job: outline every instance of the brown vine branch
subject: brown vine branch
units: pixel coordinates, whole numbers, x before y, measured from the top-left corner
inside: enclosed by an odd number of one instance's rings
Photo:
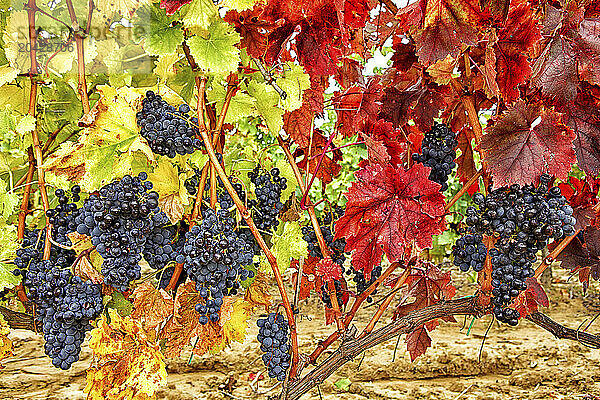
[[[205,129],[199,129],[210,159],[230,196],[231,196],[236,206],[258,243],[260,247],[265,254],[272,268],[280,293],[286,313],[290,330],[292,353],[292,361],[290,377],[294,378],[297,368],[299,359],[296,327],[295,318],[285,288],[282,276],[276,259],[265,242],[247,209],[230,182],[223,168],[220,164],[215,153],[208,131]]]
[[[402,274],[395,283],[391,290],[390,295],[385,299],[362,332],[361,337],[366,335],[370,333],[374,328],[376,324],[379,320],[392,301],[395,294],[405,282],[409,275],[411,270],[411,266],[407,266]]]
[[[34,319],[31,315],[25,313],[17,312],[5,307],[0,306],[0,313],[4,318],[7,322],[10,328],[15,329],[23,329],[30,330],[36,332],[36,325]]]
[[[568,339],[576,341],[588,346],[598,349],[600,349],[600,336],[569,328],[566,327],[556,322],[546,315],[540,312],[535,312],[526,317],[527,319],[553,334],[557,339]]]
[[[29,162],[28,171],[26,175],[26,185],[24,188],[24,192],[20,208],[18,219],[18,239],[23,239],[26,225],[26,217],[28,213],[29,209],[29,201],[31,190],[32,185],[31,184],[35,170],[35,166],[36,164],[32,149],[33,148],[29,147],[28,152]]]
[[[540,264],[536,269],[534,276],[537,278],[541,276],[544,271],[553,263],[560,254],[578,234],[579,230],[577,230],[573,235],[565,237],[550,254],[544,258]]]
[[[330,258],[330,253],[329,248],[324,238],[315,212],[314,205],[308,203],[306,209],[307,210],[322,254],[324,258]],[[301,191],[303,194],[307,189],[299,168],[288,146],[279,134],[277,136],[278,143],[283,150],[289,163],[291,166]],[[339,334],[343,334],[347,325],[344,324],[341,317],[341,313],[335,292],[335,288],[334,284],[330,285],[328,284],[328,289],[331,302],[333,307],[336,324]]]
[[[463,186],[452,198],[445,206],[445,211],[448,211],[468,190],[483,174],[483,169],[481,169],[475,173]]]
[[[78,91],[83,108],[84,114],[89,113],[90,109],[85,72],[84,47],[84,42],[83,44],[84,36],[80,32],[80,28],[73,5],[72,0],[65,0],[71,21],[75,39],[77,51],[78,77]],[[91,11],[88,16],[91,17]],[[89,10],[93,10],[92,6]]]
[[[279,95],[281,99],[285,100],[287,97],[287,93],[277,85],[276,81],[270,73],[265,68],[260,60],[256,58],[252,58],[253,62],[254,61],[266,82],[272,86]]]

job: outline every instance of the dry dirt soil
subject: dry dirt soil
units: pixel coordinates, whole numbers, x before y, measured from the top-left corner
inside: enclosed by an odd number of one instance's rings
[[[367,351],[365,355],[348,363],[319,387],[304,395],[303,399],[463,399],[567,399],[600,400],[600,350],[591,349],[573,341],[559,340],[526,320],[514,328],[493,324],[480,353],[485,332],[491,320],[487,317],[475,321],[467,335],[471,320],[460,319],[457,324],[444,323],[432,333],[433,346],[412,364],[402,337],[396,351],[395,339]],[[157,398],[170,400],[207,399],[261,399],[277,393],[279,387],[273,388],[274,382],[262,379],[251,389],[252,378],[262,371],[258,345],[254,337],[256,333],[255,319],[251,321],[247,341],[212,357],[196,357],[190,361],[186,356],[168,363],[168,385],[157,393]],[[4,361],[6,368],[0,371],[0,399],[84,399],[85,371],[91,360],[90,350],[84,346],[82,360],[67,372],[54,369],[43,351],[43,339],[33,333],[19,330],[11,333],[15,346],[14,357]],[[585,297],[579,288],[563,277],[554,278],[550,291],[551,305],[547,312],[554,320],[576,329],[586,318],[589,322],[600,310],[600,302],[596,284]],[[317,301],[301,305],[302,319],[299,324],[301,351],[309,353],[318,340],[325,338],[332,328],[321,326],[321,315]],[[351,381],[347,391],[337,389],[334,383],[344,377]],[[463,281],[459,286],[459,294],[473,293],[473,285]],[[600,332],[600,318],[588,330],[593,333]],[[357,327],[363,326],[367,319],[367,315],[358,318]]]

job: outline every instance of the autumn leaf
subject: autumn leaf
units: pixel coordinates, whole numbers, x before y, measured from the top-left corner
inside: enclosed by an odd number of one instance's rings
[[[595,217],[594,207],[599,201],[597,195],[600,184],[600,179],[595,179],[587,177],[580,179],[570,176],[567,182],[563,182],[558,185],[561,190],[562,195],[566,198],[568,203],[573,209],[573,215],[576,219],[575,229],[577,230],[586,228]]]
[[[377,81],[373,78],[366,87],[362,87],[355,85],[340,93],[331,98],[337,113],[338,130],[347,136],[351,136],[355,134],[361,124],[377,115],[379,108],[379,103],[381,96],[381,87]]]
[[[8,337],[10,330],[8,324],[5,320],[1,314],[0,316],[0,361],[12,356],[13,354],[12,350],[13,346],[12,341]],[[0,371],[5,367],[0,364]]]
[[[476,27],[481,18],[478,2],[461,0],[429,0],[420,3],[422,10],[424,6],[424,19],[423,28],[417,31],[415,37],[417,49],[417,54],[421,63],[428,66],[438,60],[443,59],[448,55],[455,57],[460,53],[462,43],[469,45],[477,44],[477,31]]]
[[[578,166],[588,174],[592,176],[596,176],[600,175],[600,119],[598,116],[600,112],[600,106],[596,100],[581,93],[574,103],[566,109],[568,117],[566,124],[574,131],[576,136],[574,143]]]
[[[458,166],[457,174],[461,183],[466,183],[477,171],[474,158],[474,151],[473,144],[474,136],[470,128],[464,128],[457,133],[458,148],[461,152],[460,156],[457,157],[456,162]],[[473,184],[468,190],[470,195],[477,191],[479,184]]]
[[[542,54],[536,61],[533,68],[533,75],[532,80],[535,85],[541,88],[542,92],[547,96],[551,97],[564,104],[571,102],[577,96],[577,64],[575,54],[575,50],[571,41],[559,35],[549,43]]]
[[[103,283],[104,279],[102,275],[94,266],[89,260],[88,256],[81,256],[77,261],[73,267],[73,274],[76,276],[83,277],[89,279],[94,283]]]
[[[406,171],[387,165],[371,165],[354,173],[357,181],[352,184],[346,196],[348,200],[345,213],[336,224],[336,238],[346,237],[346,251],[353,251],[352,264],[356,270],[364,270],[366,277],[370,276],[373,266],[378,265],[384,252],[391,263],[402,258],[407,247],[413,245],[420,250],[432,246],[432,236],[441,233],[444,229],[444,196],[439,193],[439,184],[428,180],[429,168],[418,163]]]
[[[322,157],[322,161],[318,170],[319,162],[327,144],[328,140],[320,129],[313,130],[312,147],[308,151],[308,142],[306,148],[298,147],[294,153],[294,157],[305,156],[299,163],[298,161],[298,166],[301,170],[305,170],[308,162],[309,165],[308,171],[312,174],[316,173],[316,177],[326,184],[330,183],[339,173],[341,170],[339,163],[342,159],[342,152],[338,149],[327,153]],[[309,162],[306,158],[309,153],[311,158]]]
[[[589,286],[590,276],[595,280],[600,280],[600,229],[589,226],[583,232],[578,234],[561,253],[556,260],[562,262],[562,266],[571,270],[570,273],[578,273],[580,282],[582,283],[585,292]]]
[[[333,261],[329,257],[319,261],[316,266],[316,275],[323,277],[325,281],[332,280],[341,280],[342,274],[341,266]]]
[[[538,305],[545,307],[549,307],[549,300],[543,288],[535,277],[529,277],[526,281],[527,287],[525,291],[521,292],[514,302],[514,308],[520,313],[520,317],[523,318],[533,313],[538,311]]]
[[[259,272],[250,286],[246,291],[244,297],[245,301],[249,303],[254,306],[263,306],[268,307],[272,302],[272,297],[269,291],[269,282],[266,274]]]
[[[92,331],[89,345],[93,352],[94,361],[87,371],[85,392],[90,400],[106,400],[145,399],[154,396],[158,389],[167,384],[166,364],[157,342],[148,337],[140,323],[128,317],[122,318],[115,310],[109,310],[110,323],[104,314],[100,320],[97,328]]]
[[[162,8],[166,10],[167,15],[171,15],[173,14],[177,11],[184,5],[189,3],[193,0],[161,0],[160,3],[160,8]]]
[[[410,333],[406,335],[405,340],[407,344],[407,349],[410,355],[411,361],[412,363],[418,357],[422,355],[426,352],[427,348],[431,346],[431,339],[424,324],[422,325]]]
[[[571,165],[575,160],[575,154],[572,142],[575,136],[572,130],[561,122],[561,115],[553,111],[544,109],[538,104],[526,104],[523,100],[519,100],[500,116],[496,118],[493,125],[487,127],[487,134],[482,137],[481,147],[484,152],[484,158],[489,166],[489,170],[494,178],[494,186],[498,187],[516,183],[522,185],[537,182],[544,172],[564,179],[571,169]]]
[[[168,293],[162,289],[156,289],[152,284],[145,282],[136,287],[132,295],[134,308],[131,317],[141,321],[145,329],[151,330],[165,321],[173,314],[174,301]]]
[[[395,130],[392,123],[380,119],[374,122],[370,120],[366,121],[360,129],[360,135],[364,138],[369,154],[369,160],[383,164],[390,162],[396,167],[402,164],[406,155],[406,144],[399,129]]]

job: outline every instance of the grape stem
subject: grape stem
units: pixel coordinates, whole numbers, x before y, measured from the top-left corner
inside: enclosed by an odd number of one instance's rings
[[[272,268],[282,299],[289,325],[292,348],[292,363],[290,373],[291,378],[296,377],[296,371],[299,359],[298,350],[298,345],[295,318],[285,288],[282,276],[276,259],[265,242],[262,236],[258,230],[248,210],[237,194],[231,183],[227,177],[226,173],[218,160],[210,138],[209,133],[206,129],[200,129],[200,135],[201,135],[212,164],[215,168],[225,187],[261,248],[265,254]]]
[[[366,142],[364,141],[358,141],[356,142],[355,142],[347,144],[337,147],[329,149],[326,150],[325,153],[332,152],[343,148],[361,144],[363,144]],[[320,156],[319,155],[315,155],[310,158],[311,161],[316,158]]]
[[[572,240],[576,237],[580,230],[577,230],[573,235],[565,237],[549,255],[544,258],[544,259],[536,269],[534,277],[539,278],[542,274],[556,259],[565,248],[569,245]]]
[[[481,169],[475,173],[462,187],[451,199],[445,206],[445,211],[448,211],[462,196],[483,174],[483,169]]]
[[[305,190],[302,191],[303,195],[301,199],[300,206],[301,210],[306,210],[310,207],[307,203],[307,198],[311,187],[321,166],[327,150],[331,144],[335,136],[336,136],[337,130],[335,130],[330,136],[325,146],[323,151],[320,155],[320,158],[316,167],[315,171],[310,180]],[[307,155],[307,172],[310,164],[310,157],[311,156]]]
[[[84,36],[80,31],[79,23],[77,19],[73,5],[72,0],[65,0],[71,21],[77,50],[78,78],[78,90],[84,113],[85,114],[90,113],[90,106],[87,88],[85,69],[84,50]],[[90,22],[93,9],[93,2],[90,0],[88,4],[90,11],[88,15],[88,26]]]
[[[314,205],[309,205],[303,210],[307,210],[322,254],[324,258],[330,258],[330,251],[321,231],[319,223],[315,212]],[[292,168],[295,177],[302,193],[308,193],[306,186],[299,168],[288,146],[279,134],[277,135],[277,139],[280,146],[283,150],[289,163]],[[332,282],[332,286],[328,284],[327,288],[334,312],[334,316],[339,335],[343,334],[347,325],[344,324],[341,318],[341,313],[335,291],[335,286]],[[298,279],[301,279],[301,272]]]
[[[253,62],[254,61],[266,82],[272,86],[279,95],[281,99],[285,100],[287,97],[287,93],[277,85],[276,81],[273,77],[272,74],[267,71],[260,60],[256,58],[252,58]]]

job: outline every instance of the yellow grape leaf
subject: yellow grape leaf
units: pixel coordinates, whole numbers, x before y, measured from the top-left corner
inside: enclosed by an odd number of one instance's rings
[[[208,28],[212,21],[218,17],[218,10],[212,0],[193,0],[191,3],[183,6],[180,12],[182,16],[182,21],[185,28],[188,29],[199,28],[204,30]]]
[[[159,194],[159,204],[161,208],[167,215],[174,224],[183,217],[184,210],[184,206],[190,204],[188,191],[185,189],[184,180],[179,179],[177,167],[172,164],[166,157],[160,157],[157,168],[149,175],[149,180],[153,182],[154,188]]]
[[[263,82],[257,82],[253,80],[248,84],[247,89],[248,93],[256,100],[256,107],[267,125],[268,128],[273,135],[277,135],[281,131],[283,124],[283,118],[284,110],[278,106],[280,97],[273,87]]]
[[[129,317],[121,317],[115,310],[109,309],[110,324],[104,314],[97,328],[92,331],[89,345],[93,352],[95,360],[87,371],[85,392],[88,393],[88,400],[134,400],[152,398],[160,387],[165,386],[167,382],[166,364],[157,342],[149,337],[144,330],[140,322]]]
[[[71,240],[72,246],[71,246],[77,255],[81,254],[84,251],[86,251],[94,247],[91,241],[91,237],[87,235],[81,234],[77,232],[72,232],[67,234],[67,237]]]
[[[300,225],[298,221],[287,221],[282,229],[280,224],[280,226],[272,239],[274,243],[271,249],[272,253],[276,257],[279,268],[283,272],[290,267],[292,259],[297,259],[306,256],[308,249],[306,241],[302,239],[303,235],[302,234]],[[262,266],[268,269],[269,264],[265,257],[262,260]]]
[[[161,324],[169,318],[173,313],[174,301],[168,293],[162,289],[155,288],[152,284],[145,282],[136,287],[132,295],[133,299],[134,310],[130,316],[141,321],[146,329],[150,330]]]
[[[237,91],[231,100],[225,119],[225,123],[234,123],[239,120],[258,115],[258,111],[256,105],[257,100],[253,97],[241,91]],[[211,90],[207,92],[207,97],[210,103],[215,102],[217,109],[220,113],[224,103],[226,95],[226,89],[222,84],[214,82],[212,86]]]
[[[272,297],[269,291],[269,284],[267,275],[259,272],[253,282],[250,286],[246,291],[244,299],[249,303],[254,306],[263,306],[267,307],[271,305],[272,301]]]
[[[223,342],[211,348],[211,352],[221,351],[223,349],[233,341],[243,342],[245,338],[248,325],[248,320],[252,314],[253,308],[252,304],[249,303],[242,299],[235,299],[228,296],[223,298],[223,304],[221,308],[220,315],[219,324],[222,328],[223,332]]]
[[[442,85],[447,85],[451,79],[459,76],[459,74],[454,74],[454,70],[458,62],[457,60],[450,55],[448,55],[445,59],[439,60],[427,68],[427,72],[433,79],[437,84]]]
[[[253,8],[255,4],[264,2],[260,0],[222,0],[219,5],[228,9],[239,11],[247,10]]]
[[[0,67],[0,86],[4,85],[4,84],[12,82],[17,76],[19,72],[18,70],[9,65],[5,65]]]
[[[310,78],[308,74],[304,73],[304,70],[302,66],[291,63],[286,63],[284,70],[284,76],[276,80],[279,87],[287,93],[286,99],[279,99],[280,107],[287,111],[292,111],[301,107],[303,102],[303,92],[310,87]]]
[[[9,333],[9,327],[7,323],[4,319],[2,315],[0,315],[0,361],[12,356],[13,354],[12,350],[13,346],[12,342],[7,336]],[[4,366],[0,365],[0,370],[4,368]]]
[[[160,55],[156,61],[155,66],[154,73],[160,77],[162,81],[166,81],[167,79],[176,76],[176,69],[174,65],[181,57],[177,54],[167,54],[165,55]]]

